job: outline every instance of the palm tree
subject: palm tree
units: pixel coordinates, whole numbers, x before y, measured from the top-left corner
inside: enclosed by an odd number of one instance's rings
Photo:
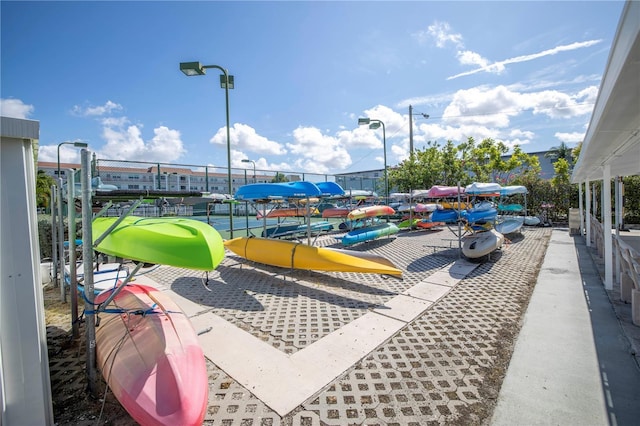
[[[37,207],[42,207],[47,208],[50,206],[51,194],[51,186],[55,184],[55,182],[53,178],[45,173],[42,169],[37,172],[36,187],[36,199]]]
[[[571,167],[572,163],[572,153],[573,149],[568,146],[565,142],[561,142],[559,146],[551,148],[544,156],[550,159],[552,164],[561,158],[566,160]]]

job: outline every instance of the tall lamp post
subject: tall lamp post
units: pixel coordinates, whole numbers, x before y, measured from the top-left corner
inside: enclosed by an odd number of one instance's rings
[[[62,182],[60,164],[60,147],[63,145],[72,145],[78,148],[88,148],[88,143],[78,141],[72,142],[66,141],[57,145],[57,178],[58,188],[57,193],[58,221],[57,225],[58,243],[57,259],[54,259],[54,263],[56,267],[55,278],[56,285],[60,285],[61,295],[61,301],[66,302],[66,295],[64,283],[64,230],[62,188]],[[68,191],[75,191],[75,188],[68,188]],[[75,238],[75,236],[70,236],[70,239]]]
[[[242,159],[241,161],[246,163],[251,162],[253,165],[253,178],[255,184],[257,182],[256,175],[255,161],[248,159]],[[249,236],[249,232],[248,213],[248,203],[249,202],[245,201],[246,225],[246,232],[247,236]],[[245,171],[245,183],[246,181],[246,169]]]
[[[70,142],[66,141],[68,142],[63,142],[57,145],[57,177],[60,178],[60,171],[61,173],[60,164],[60,148],[61,146],[67,144],[75,146],[73,147],[83,148],[87,148],[88,144],[84,142],[80,142],[78,141],[74,142]]]
[[[383,140],[384,162],[384,172],[385,192],[385,196],[386,204],[389,204],[389,198],[388,176],[387,167],[386,144],[386,133],[385,124],[381,120],[366,118],[358,118],[358,125],[368,125],[370,129],[377,129],[382,125],[383,133]]]
[[[256,171],[256,167],[255,162],[254,160],[247,159],[243,159],[240,161],[247,163],[251,162],[253,165],[253,175],[254,183],[257,183]]]
[[[234,77],[228,74],[226,69],[218,65],[201,65],[200,62],[182,62],[180,65],[180,69],[185,75],[189,76],[206,75],[206,69],[213,68],[220,70],[223,74],[220,77],[220,82],[221,88],[225,89],[226,121],[227,154],[228,166],[228,191],[230,196],[233,196],[232,178],[231,171],[231,158],[230,135],[229,110],[229,89],[234,89]],[[233,238],[233,209],[232,204],[229,204],[229,212],[230,238]]]

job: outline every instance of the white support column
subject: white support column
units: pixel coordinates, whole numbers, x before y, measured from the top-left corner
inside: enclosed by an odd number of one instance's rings
[[[32,144],[39,139],[39,123],[35,121],[1,117],[0,154],[0,269],[0,323],[2,328],[0,342],[0,423],[6,425],[54,425],[52,405],[49,366],[41,275],[35,188],[36,176]]]
[[[583,183],[579,181],[578,185],[579,193],[579,201],[580,223],[580,233],[581,237],[583,235],[585,220],[584,208],[583,197]]]
[[[603,197],[602,214],[603,218],[602,222],[603,226],[604,250],[605,270],[605,289],[609,290],[613,290],[613,278],[612,259],[613,255],[612,250],[612,224],[611,215],[612,211],[611,206],[611,175],[610,164],[605,164],[603,170]]]
[[[591,197],[591,193],[588,179],[585,183],[585,196],[586,212],[585,214],[586,222],[585,226],[586,230],[586,243],[587,247],[591,247],[591,205],[590,201]]]
[[[619,235],[621,224],[621,220],[620,211],[621,205],[620,198],[621,200],[620,189],[621,177],[617,176],[614,179],[615,190],[614,193],[615,227],[615,234],[618,242],[621,240]],[[620,284],[621,264],[620,253],[619,255],[618,249],[619,245],[616,243],[616,253],[613,253],[613,247],[612,249],[612,253],[615,257],[615,275],[614,273],[615,282],[618,286]]]

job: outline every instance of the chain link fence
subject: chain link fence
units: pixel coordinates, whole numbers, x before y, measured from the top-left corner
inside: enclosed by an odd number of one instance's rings
[[[382,180],[378,177],[361,176],[357,174],[347,175],[318,174],[301,172],[265,170],[256,169],[253,162],[247,162],[247,168],[230,168],[225,167],[182,164],[101,159],[96,159],[93,165],[92,176],[99,176],[102,184],[115,186],[119,189],[142,190],[189,191],[229,194],[229,173],[231,177],[231,196],[235,193],[239,187],[247,184],[286,181],[305,181],[316,182],[333,181],[341,185],[343,189],[371,190],[380,194],[384,193]],[[371,174],[378,174],[377,170]]]

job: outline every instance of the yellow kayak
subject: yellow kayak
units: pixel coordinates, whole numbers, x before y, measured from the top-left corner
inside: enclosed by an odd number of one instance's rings
[[[252,261],[278,267],[306,270],[342,272],[351,272],[372,273],[401,276],[402,272],[389,260],[381,256],[370,253],[322,247],[310,246],[297,242],[254,237],[240,237],[223,242],[225,247],[240,256]]]
[[[470,203],[464,202],[459,202],[443,201],[439,203],[442,207],[444,209],[450,209],[463,210],[472,208],[474,206]]]

